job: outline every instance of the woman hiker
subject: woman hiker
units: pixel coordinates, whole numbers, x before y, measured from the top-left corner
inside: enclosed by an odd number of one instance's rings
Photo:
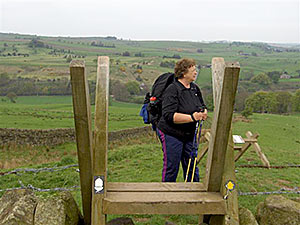
[[[204,103],[200,89],[194,82],[197,77],[196,62],[192,59],[182,59],[175,64],[175,81],[167,87],[163,94],[162,109],[162,116],[158,122],[156,131],[162,145],[163,155],[163,159],[162,182],[176,182],[180,164],[182,164],[184,179],[186,178],[186,173],[188,173],[187,181],[190,182],[192,177],[194,182],[199,182],[199,169],[196,167],[193,177],[192,174],[194,160],[189,167],[189,171],[187,171],[189,160],[192,154],[197,154],[197,150],[193,146],[193,140],[195,135],[196,125],[198,121],[205,120],[207,117],[207,108]]]

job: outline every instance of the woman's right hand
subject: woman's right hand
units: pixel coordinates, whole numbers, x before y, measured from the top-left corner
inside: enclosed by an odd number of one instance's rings
[[[206,120],[207,118],[207,111],[206,108],[204,112],[194,112],[193,115],[194,119],[195,117],[195,120],[199,121],[202,120]]]

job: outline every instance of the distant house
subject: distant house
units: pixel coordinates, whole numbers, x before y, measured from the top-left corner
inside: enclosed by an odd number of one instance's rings
[[[290,79],[292,77],[290,75],[286,74],[282,74],[280,77],[280,79]]]

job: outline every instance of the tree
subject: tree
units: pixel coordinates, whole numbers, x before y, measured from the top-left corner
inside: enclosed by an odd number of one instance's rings
[[[28,47],[33,48],[37,48],[35,47],[41,48],[45,47],[45,44],[43,42],[36,39],[32,39],[28,44]]]
[[[125,51],[125,53],[124,51],[122,55],[125,56],[130,56],[130,53],[127,51]]]
[[[17,95],[13,92],[9,92],[6,96],[12,103],[16,103]]]
[[[140,91],[139,84],[138,82],[134,81],[130,81],[125,84],[125,85],[127,89],[127,90],[130,94],[131,95],[138,95]]]
[[[125,85],[118,80],[111,80],[110,85],[110,89],[109,87],[110,92],[114,97],[116,100],[121,101],[129,101],[130,94],[129,93]]]
[[[259,73],[261,74],[255,75],[255,76],[251,78],[251,82],[261,84],[259,85],[267,86],[271,84],[272,82],[270,78],[264,73]]]
[[[293,111],[298,112],[300,112],[300,89],[298,89],[295,93],[293,97],[292,98],[292,103]]]
[[[2,86],[6,86],[10,81],[10,79],[7,73],[5,72],[3,73],[1,73],[0,76],[0,88]]]
[[[253,109],[253,112],[266,113],[274,112],[276,109],[276,103],[277,105],[276,97],[275,93],[270,92],[258,91],[260,92],[255,92],[255,93],[251,95],[246,99],[245,108]]]
[[[254,76],[253,71],[243,71],[241,75],[242,79],[245,80],[252,80],[250,79]]]
[[[292,103],[292,94],[288,92],[284,91],[286,92],[277,92],[276,95],[276,102],[277,100],[276,109],[276,113],[286,113],[290,111],[291,111]]]
[[[250,106],[246,106],[248,107],[245,107],[243,111],[242,110],[241,115],[245,117],[246,118],[247,118],[251,115],[252,115],[253,110]]]
[[[236,111],[240,112],[244,110],[245,106],[245,101],[250,95],[250,94],[245,87],[241,86],[238,89],[235,100],[234,109]]]
[[[270,79],[271,79],[273,83],[277,84],[279,80],[280,76],[280,72],[278,71],[271,71],[273,72],[268,72],[267,74]]]

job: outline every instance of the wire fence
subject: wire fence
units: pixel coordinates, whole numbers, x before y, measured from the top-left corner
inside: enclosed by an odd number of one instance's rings
[[[32,186],[34,185],[28,184],[27,186],[22,183],[23,182],[19,180],[20,187],[9,188],[5,189],[0,189],[0,192],[16,190],[23,189],[29,189],[38,192],[48,192],[63,191],[67,191],[80,190],[80,186],[77,186],[77,185],[65,188],[58,187],[52,188],[47,188],[45,189]],[[253,196],[262,195],[281,194],[300,194],[300,188],[298,187],[293,188],[295,189],[289,189],[283,188],[277,191],[273,191],[257,192],[242,192],[238,191],[238,195],[241,196]]]
[[[73,167],[77,167],[80,165],[76,164],[72,164],[74,165],[60,166],[62,167],[45,168],[40,168],[36,169],[32,168],[23,168],[17,169],[10,171],[4,172],[0,172],[0,176],[8,175],[12,174],[16,174],[21,175],[21,173],[26,173],[30,172],[32,173],[45,172],[54,172],[68,169]]]
[[[30,173],[49,172],[53,172],[65,170],[80,166],[77,164],[72,164],[74,165],[70,165],[50,168],[36,168],[38,169],[30,168],[22,168],[9,171],[5,172],[0,172],[0,176],[4,176],[14,174],[20,176],[25,173]],[[46,189],[36,187],[30,184],[25,185],[19,180],[20,187],[15,187],[4,189],[0,189],[0,192],[15,190],[22,189],[30,189],[37,192],[48,192],[63,191],[67,191],[80,190],[80,186],[77,185],[69,187],[65,187],[45,188]],[[283,194],[300,194],[300,187],[296,187],[292,189],[282,188],[280,190],[274,191],[252,192],[242,192],[238,191],[238,195],[241,196],[255,196],[260,195]],[[300,165],[289,165],[285,166],[274,166],[270,168],[273,168],[277,169],[292,168],[300,168]],[[241,165],[238,167],[257,168],[265,168],[264,166],[254,165]],[[79,169],[77,167],[76,172],[79,172]]]

